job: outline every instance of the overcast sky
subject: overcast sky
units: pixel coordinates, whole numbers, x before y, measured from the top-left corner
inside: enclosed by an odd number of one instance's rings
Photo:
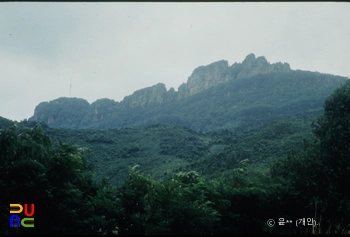
[[[43,101],[50,101],[60,97],[69,97],[72,81],[71,96],[86,99],[90,104],[101,97],[120,101],[137,90],[163,82],[169,90],[172,86],[176,90],[191,74],[196,67],[224,59],[231,65],[235,62],[242,62],[248,54],[253,53],[257,56],[265,56],[270,63],[281,62],[288,62],[292,69],[315,71],[350,77],[350,4],[345,2],[311,3],[279,3],[275,2],[235,3],[224,2],[218,3],[156,3],[146,2],[129,3],[107,2],[102,3],[66,2],[0,2],[0,116],[19,121],[32,116],[36,105]]]

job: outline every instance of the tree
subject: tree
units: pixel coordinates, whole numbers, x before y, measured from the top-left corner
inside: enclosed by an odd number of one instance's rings
[[[112,228],[120,210],[115,193],[106,183],[95,183],[86,160],[88,153],[87,149],[60,142],[54,145],[49,136],[45,135],[40,125],[36,125],[32,128],[19,128],[15,125],[7,130],[0,130],[0,203],[5,204],[0,206],[0,220],[1,234],[17,233],[22,234],[94,234],[101,228],[105,230]],[[9,228],[9,207],[10,203],[29,204],[35,204],[35,228]]]
[[[129,178],[120,189],[119,194],[124,212],[124,218],[118,223],[121,228],[121,234],[128,234],[132,233],[143,234],[203,234],[208,234],[213,232],[215,226],[219,220],[219,214],[216,210],[212,208],[212,203],[207,199],[208,191],[205,184],[199,174],[194,171],[184,173],[180,172],[171,180],[161,183],[154,180],[139,173],[136,166],[129,170]]]
[[[305,203],[303,214],[314,218],[319,225],[312,227],[312,233],[341,233],[343,229],[349,224],[350,218],[348,214],[350,210],[350,121],[350,81],[348,80],[338,88],[329,96],[325,102],[324,111],[312,125],[312,129],[314,136],[314,142],[305,142],[305,148],[294,154],[289,154],[286,159],[281,160],[275,163],[272,169],[272,175],[283,177],[288,188],[289,200],[295,203]]]
[[[324,107],[325,111],[317,120],[313,125],[313,131],[318,140],[317,147],[319,150],[319,157],[324,167],[324,173],[327,177],[328,181],[327,192],[329,196],[332,211],[329,215],[339,221],[338,225],[342,226],[350,221],[348,214],[350,210],[350,127],[350,80],[347,80],[344,84],[335,90],[327,99]]]

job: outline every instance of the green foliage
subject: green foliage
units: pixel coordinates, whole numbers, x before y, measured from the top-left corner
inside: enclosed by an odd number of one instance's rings
[[[350,82],[348,81],[335,90],[331,96],[325,101],[325,110],[324,114],[318,117],[316,122],[311,126],[316,139],[312,142],[307,142],[304,149],[295,154],[291,153],[287,157],[276,162],[272,168],[272,175],[283,177],[289,193],[287,200],[302,208],[297,208],[299,215],[312,216],[320,225],[312,229],[312,233],[342,233],[346,228],[350,220],[348,214],[350,210],[350,194],[349,190],[350,182],[350,178],[349,174],[350,168],[350,153],[349,146],[350,128],[349,124],[350,116]]]
[[[317,121],[313,125],[313,131],[319,140],[322,157],[324,163],[329,169],[328,176],[335,180],[343,180],[339,182],[334,191],[341,192],[349,188],[350,182],[350,178],[349,174],[350,168],[350,113],[350,82],[349,80],[336,90],[334,92],[325,102],[325,113],[318,117]]]
[[[113,191],[104,183],[99,184],[94,182],[90,173],[86,160],[88,153],[87,149],[63,143],[53,144],[50,138],[45,134],[40,126],[36,125],[32,128],[18,129],[15,125],[7,130],[1,130],[0,137],[0,190],[7,190],[0,195],[1,203],[6,204],[1,206],[1,229],[3,234],[19,233],[26,234],[56,234],[67,233],[76,234],[80,233],[93,234],[100,228],[111,228],[113,220],[118,216],[118,202]],[[9,203],[35,204],[35,228],[9,228]]]
[[[326,99],[325,106],[325,113],[318,117],[317,121],[313,124],[313,131],[318,140],[316,146],[319,151],[319,155],[318,158],[324,167],[328,167],[322,171],[327,178],[328,196],[328,202],[335,204],[334,206],[330,205],[332,209],[332,215],[328,214],[335,220],[339,220],[339,225],[343,226],[350,222],[350,218],[348,216],[350,209],[350,192],[349,188],[350,184],[350,110],[350,81],[348,80],[333,92],[331,96]]]
[[[184,173],[178,174],[175,178],[164,183],[160,183],[149,177],[145,177],[134,169],[130,169],[129,179],[125,183],[120,189],[120,198],[125,211],[123,221],[120,223],[121,233],[156,234],[208,234],[212,232],[219,219],[219,213],[212,208],[212,203],[207,198],[208,191],[204,182],[195,172]]]
[[[281,120],[249,131],[241,132],[236,132],[225,130],[207,133],[200,133],[184,127],[155,125],[140,129],[130,128],[102,130],[86,129],[75,130],[69,129],[54,129],[42,126],[46,133],[54,140],[60,140],[70,144],[76,144],[81,147],[87,147],[91,151],[87,161],[95,167],[93,171],[97,181],[106,177],[112,185],[120,186],[128,178],[128,166],[135,164],[141,165],[141,171],[146,174],[151,174],[157,181],[166,180],[179,171],[194,170],[199,171],[205,178],[216,178],[221,176],[222,172],[237,167],[240,161],[248,158],[253,166],[263,172],[268,172],[269,163],[281,157],[287,152],[294,149],[298,149],[303,146],[303,139],[310,139],[312,135],[310,127],[311,119],[299,117]]]
[[[218,177],[225,171],[237,167],[242,160],[249,159],[252,165],[258,166],[261,171],[266,173],[268,171],[270,163],[283,156],[289,151],[296,150],[304,146],[303,139],[308,140],[312,139],[312,133],[310,127],[311,120],[303,118],[290,118],[286,119],[280,120],[257,129],[253,129],[245,132],[237,133],[226,131],[212,133],[217,139],[212,142],[226,141],[227,145],[220,151],[208,155],[202,159],[195,162],[190,165],[191,169],[199,170],[205,177],[212,178]]]
[[[173,156],[184,159],[190,161],[199,159],[207,154],[210,146],[202,137],[195,133],[193,136],[183,136],[183,131],[178,129],[174,130],[170,133],[166,134],[160,141],[160,154]]]
[[[253,235],[258,234],[345,233],[349,222],[350,151],[348,145],[350,141],[350,81],[346,82],[329,96],[325,103],[324,112],[310,127],[311,117],[323,111],[320,105],[323,99],[336,84],[344,79],[333,76],[294,71],[287,73],[252,77],[217,86],[175,103],[176,112],[169,104],[133,109],[107,99],[97,101],[87,115],[97,121],[90,126],[108,128],[109,122],[94,115],[98,109],[106,110],[102,115],[119,119],[119,125],[143,126],[156,122],[191,126],[197,130],[210,131],[219,127],[225,130],[200,133],[185,127],[158,124],[138,129],[130,128],[101,130],[87,129],[82,130],[54,129],[28,121],[23,121],[13,126],[5,120],[0,120],[0,127],[9,129],[0,130],[0,190],[7,190],[1,193],[0,202],[7,204],[0,207],[1,234],[110,234],[118,228],[120,234],[172,234],[187,235],[208,234]],[[8,225],[9,213],[8,203],[35,203],[35,228],[10,229]],[[295,221],[300,218],[314,218],[319,225],[302,227],[282,226],[268,227],[266,223],[268,219],[276,220],[281,217]],[[65,113],[54,111],[58,116],[57,122],[64,124]],[[322,82],[330,86],[316,90],[315,86]],[[123,113],[116,115],[113,109],[121,106]],[[167,115],[153,115],[155,111],[167,111]],[[283,95],[275,90],[268,90],[275,87],[282,88]],[[141,165],[127,169],[132,163]],[[80,110],[78,117],[85,116]],[[118,187],[110,186],[108,180]],[[293,116],[300,113],[306,116]],[[194,123],[189,116],[196,118]],[[128,116],[122,114],[130,111]]]
[[[350,83],[346,82],[326,100],[324,114],[318,117],[310,129],[310,118],[292,118],[280,120],[249,131],[235,132],[227,130],[202,134],[189,129],[170,126],[156,125],[141,129],[87,130],[73,130],[44,128],[53,138],[46,136],[41,126],[37,125],[31,128],[22,127],[22,123],[7,130],[0,130],[0,188],[7,191],[1,198],[1,203],[36,203],[35,230],[21,229],[7,229],[8,215],[0,214],[4,234],[18,233],[53,234],[85,234],[108,233],[117,228],[120,235],[135,234],[170,234],[189,235],[226,234],[235,235],[319,233],[343,233],[349,221],[349,151],[349,91]],[[266,221],[273,218],[276,222],[281,217],[295,221],[300,218],[314,218],[319,225],[297,228],[293,225],[268,227]],[[105,178],[101,183],[96,182],[89,163],[100,164],[97,170],[101,178],[105,174],[115,175],[121,183],[117,189],[108,185]],[[126,167],[132,163],[141,164],[129,169],[125,179],[121,179],[121,167]],[[159,172],[157,178],[141,174],[141,166],[144,172],[151,174]],[[1,207],[1,213],[9,213],[8,207]],[[174,162],[184,162],[175,167]],[[79,145],[70,145],[77,140]]]
[[[206,180],[196,171],[180,172],[168,181],[159,182],[150,177],[146,177],[137,170],[138,166],[135,166],[129,170],[129,178],[119,190],[118,197],[121,201],[124,212],[123,217],[118,223],[121,234],[174,234],[187,235],[210,234],[269,234],[276,233],[275,229],[266,226],[266,221],[271,218],[276,218],[282,214],[281,208],[284,204],[279,199],[286,191],[277,179],[273,179],[265,175],[252,176],[248,160],[243,160],[237,168],[218,179]],[[291,233],[287,227],[282,233]]]
[[[6,129],[14,125],[15,122],[12,121],[7,119],[0,116],[0,129]]]

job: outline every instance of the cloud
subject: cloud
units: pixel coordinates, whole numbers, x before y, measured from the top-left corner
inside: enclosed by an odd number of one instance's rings
[[[43,3],[3,2],[0,8],[0,58],[1,82],[0,93],[4,102],[0,107],[1,116],[19,120],[30,117],[38,103],[69,95],[72,80],[72,96],[87,99],[90,103],[100,98],[109,98],[118,101],[142,88],[154,85],[159,82],[165,83],[168,89],[173,86],[176,90],[180,84],[186,81],[196,67],[224,59],[231,64],[242,61],[248,53],[253,53],[257,56],[265,56],[271,63],[280,61],[290,63],[292,69],[301,69],[350,76],[350,72],[346,58],[349,54],[350,29],[347,25],[350,20],[350,9],[348,3],[275,3],[271,2],[239,3],[180,3],[102,2],[47,2]]]

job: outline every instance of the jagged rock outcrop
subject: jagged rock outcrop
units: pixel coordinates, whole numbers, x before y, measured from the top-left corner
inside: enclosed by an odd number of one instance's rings
[[[231,79],[230,70],[227,60],[223,60],[216,62],[212,63],[206,66],[201,66],[196,68],[188,79],[187,83],[184,83],[178,87],[178,94],[177,98],[180,99],[197,93],[210,87],[218,85],[220,83],[226,82]]]
[[[167,90],[165,86],[165,84],[161,83],[156,84],[156,85],[149,87],[136,91],[131,95],[130,96],[126,96],[122,102],[124,107],[125,106],[130,108],[142,106],[146,106],[152,104],[161,103],[165,101],[167,101],[168,95]]]
[[[162,103],[166,101],[172,101],[175,99],[181,99],[195,94],[209,88],[228,81],[230,80],[250,77],[259,74],[264,74],[274,72],[283,72],[291,70],[288,63],[278,63],[270,64],[263,56],[256,58],[254,54],[248,54],[242,63],[235,63],[230,67],[227,60],[222,60],[212,63],[206,66],[201,66],[196,68],[188,79],[187,82],[180,85],[177,92],[172,88],[168,91],[163,83],[159,83],[153,86],[136,91],[131,95],[125,97],[123,101],[124,105],[130,108],[141,106],[146,106],[152,104]]]
[[[281,62],[271,64],[262,56],[261,56],[257,58],[256,59],[254,54],[249,54],[245,59],[240,66],[240,72],[237,74],[236,79],[250,77],[259,74],[265,74],[273,72],[286,72],[291,70],[289,64],[287,63],[282,64]],[[231,67],[237,67],[237,64],[236,64]]]
[[[113,100],[105,98],[103,99],[101,99],[97,100],[91,104],[89,110],[89,114],[83,119],[91,120],[89,121],[95,122],[99,121],[105,118],[110,116],[116,112],[115,109],[118,103]]]
[[[220,83],[226,82],[231,79],[230,74],[230,69],[226,60],[220,60],[222,61],[215,62],[206,66],[201,66],[195,69],[191,75],[188,79],[187,84],[184,84],[179,87],[179,98],[182,98],[186,96],[195,94],[210,87],[215,86]]]
[[[89,128],[104,128],[109,123],[105,123],[110,120],[112,119],[110,118],[117,116],[119,102],[115,102],[114,100],[103,98],[104,99],[99,99],[94,102],[90,104],[89,108],[87,111],[80,124],[80,127]]]
[[[188,106],[187,102],[182,104],[185,98],[194,95],[223,83],[239,82],[239,80],[251,77],[260,74],[266,74],[276,72],[286,72],[291,71],[290,67],[288,63],[279,63],[270,64],[263,56],[256,58],[254,54],[250,54],[240,63],[234,63],[230,67],[227,60],[221,60],[205,66],[197,67],[188,78],[187,82],[179,86],[178,91],[171,88],[167,91],[165,84],[161,83],[135,91],[132,95],[127,96],[120,102],[108,99],[100,99],[90,104],[84,99],[62,97],[52,101],[40,103],[35,109],[34,115],[28,121],[34,121],[43,122],[52,127],[79,128],[99,128],[122,127],[131,125],[140,126],[147,123],[163,121],[175,123],[176,121],[184,125],[188,123],[184,115],[172,117],[168,115],[173,112],[170,108],[176,103],[181,106],[176,109],[181,110],[183,106]],[[152,117],[158,107],[163,107],[164,114],[154,117]],[[224,94],[230,96],[235,93],[232,89]],[[241,93],[243,89],[239,91]]]
[[[270,64],[263,56],[256,58],[254,54],[248,54],[242,63],[235,63],[230,67],[227,61],[223,60],[209,64],[209,65],[196,68],[188,79],[187,83],[183,83],[178,89],[178,99],[193,95],[199,92],[209,88],[228,81],[233,79],[237,79],[250,77],[259,74],[264,74],[274,72],[282,72],[291,71],[290,67],[288,63],[280,63]]]
[[[52,127],[68,127],[66,126],[68,123],[70,128],[78,128],[81,121],[86,114],[89,108],[89,102],[83,99],[79,98],[72,98],[63,97],[56,99],[49,102],[43,102],[36,106],[33,117],[30,118],[29,121],[37,121],[44,122],[48,125]]]

